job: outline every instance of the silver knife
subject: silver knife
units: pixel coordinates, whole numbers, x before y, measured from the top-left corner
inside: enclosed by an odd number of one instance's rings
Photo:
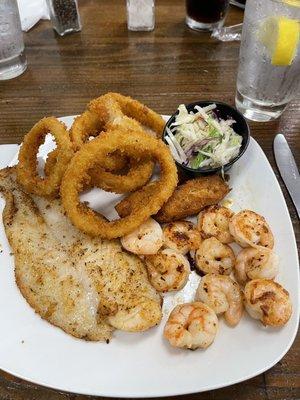
[[[294,157],[286,140],[283,134],[277,134],[274,140],[274,149],[275,159],[282,178],[288,190],[297,211],[299,219],[300,217],[300,175]]]

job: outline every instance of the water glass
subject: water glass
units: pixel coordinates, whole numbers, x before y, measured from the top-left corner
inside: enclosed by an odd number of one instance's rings
[[[11,79],[23,73],[27,66],[26,57],[24,53],[24,44],[18,7],[17,4],[17,0],[0,0],[0,80],[4,80]]]
[[[300,23],[300,2],[296,0],[251,0],[246,3],[245,15],[244,19],[237,81],[236,106],[247,119],[258,121],[268,121],[279,117],[290,101],[299,93],[300,85]]]

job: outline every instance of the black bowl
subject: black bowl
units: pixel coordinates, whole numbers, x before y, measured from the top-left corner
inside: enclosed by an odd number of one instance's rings
[[[225,103],[220,102],[216,101],[199,101],[186,105],[188,112],[193,111],[196,105],[203,107],[207,106],[211,104],[216,104],[219,117],[225,120],[231,117],[235,122],[232,126],[235,132],[241,136],[242,136],[242,143],[239,154],[233,159],[228,163],[223,166],[225,172],[229,170],[234,163],[241,157],[246,150],[250,140],[250,130],[245,118],[244,118],[242,114],[233,107]],[[195,176],[213,174],[221,171],[222,167],[208,168],[202,168],[194,169],[183,165],[175,161],[177,166],[183,170],[185,174],[191,176]],[[166,131],[166,127],[170,127],[170,126],[174,121],[178,113],[178,109],[170,118],[167,122],[164,129],[163,134],[163,139],[165,142]]]

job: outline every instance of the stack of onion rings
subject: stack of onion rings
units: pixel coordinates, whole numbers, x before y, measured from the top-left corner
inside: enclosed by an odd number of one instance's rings
[[[144,105],[135,100],[117,93],[108,93],[92,101],[89,106],[89,110],[85,111],[82,115],[76,117],[70,131],[70,135],[73,145],[75,151],[78,151],[83,145],[89,141],[90,137],[97,137],[99,134],[112,128],[120,126],[142,131],[145,129],[142,124],[153,131],[156,137],[161,137],[164,125],[163,119],[153,111]],[[148,160],[138,162],[128,159],[117,150],[104,160],[100,167],[97,166],[89,172],[92,178],[89,186],[95,186],[107,191],[118,193],[131,192],[140,188],[148,182],[152,174],[154,163]],[[53,166],[56,162],[56,156],[59,152],[55,150],[48,155],[45,166],[45,175],[48,176]]]
[[[88,141],[91,136],[96,137],[101,133],[120,126],[127,129],[131,129],[143,131],[145,129],[142,125],[154,132],[156,137],[161,137],[164,125],[163,119],[157,114],[146,106],[135,100],[117,93],[108,93],[91,101],[87,110],[80,116],[75,119],[70,131],[70,136],[76,152]],[[96,165],[94,169],[90,171],[91,178],[91,185],[98,187],[107,191],[118,193],[132,192],[144,186],[149,180],[152,174],[154,165],[152,161],[148,160],[137,162],[122,155],[117,149],[115,152],[110,154],[101,164],[100,168]],[[127,167],[126,175],[123,174]]]
[[[108,93],[100,97],[91,101],[88,107],[90,115],[93,115],[93,126],[95,127],[96,114],[98,117],[98,130],[100,125],[104,131],[120,127],[128,129],[141,130],[145,129],[144,126],[153,132],[156,137],[160,138],[164,127],[164,122],[160,115],[159,115],[141,103],[129,97],[124,96],[118,93]],[[153,172],[154,163],[150,161],[144,160],[140,163],[135,161],[132,163],[124,162],[124,158],[117,152],[112,154],[106,160],[118,158],[119,162],[129,165],[129,170],[125,179],[123,175],[118,174],[118,168],[107,168],[101,164],[102,170],[96,167],[90,172],[93,185],[108,191],[112,191],[118,193],[131,192],[140,188],[148,182]],[[76,120],[71,129],[71,137],[74,143],[78,146],[83,143],[82,136],[87,141],[87,135],[80,135],[80,130],[78,126],[79,120]]]
[[[151,215],[156,214],[161,207],[168,199],[172,194],[177,184],[177,172],[175,164],[171,155],[166,145],[160,140],[154,138],[140,130],[136,131],[132,129],[117,127],[103,133],[95,139],[82,146],[72,159],[63,178],[61,186],[61,196],[63,206],[68,216],[77,228],[92,236],[100,236],[107,239],[111,239],[123,236],[131,232],[148,219]],[[79,202],[79,194],[90,179],[90,172],[93,167],[101,165],[107,156],[118,150],[123,155],[141,164],[145,160],[157,161],[160,165],[161,173],[160,179],[151,184],[151,201],[140,203],[136,203],[130,214],[123,218],[113,221],[108,221],[101,215],[97,213],[84,204]]]
[[[66,170],[68,164],[74,154],[72,144],[70,140],[68,132],[64,124],[53,117],[47,117],[36,123],[30,131],[25,136],[19,152],[19,161],[17,167],[17,179],[27,192],[37,195],[47,197],[54,197],[58,195],[62,178]],[[51,170],[48,171],[48,175],[43,178],[38,174],[37,167],[37,156],[40,145],[44,142],[47,133],[51,133],[54,137],[57,147],[55,154],[55,160],[51,162]]]
[[[63,205],[68,216],[76,227],[88,234],[109,239],[120,237],[131,232],[159,210],[172,194],[177,184],[177,173],[174,161],[166,145],[159,139],[164,123],[160,116],[140,103],[130,98],[114,93],[108,93],[91,102],[88,110],[76,118],[71,129],[70,135],[63,124],[53,117],[45,118],[38,122],[25,137],[19,153],[19,163],[17,169],[17,179],[29,193],[46,197],[56,197],[60,191]],[[124,217],[115,221],[109,221],[80,202],[79,195],[82,190],[93,186],[118,193],[133,192],[137,200]],[[39,147],[44,141],[47,133],[52,133],[58,147],[48,154],[45,166],[45,178],[39,176],[37,169],[37,155]],[[159,180],[149,183],[156,161],[160,165],[161,175]],[[155,131],[155,135],[148,134],[148,130]],[[95,137],[90,141],[90,136]]]

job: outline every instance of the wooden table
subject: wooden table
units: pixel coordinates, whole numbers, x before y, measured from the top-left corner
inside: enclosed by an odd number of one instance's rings
[[[13,80],[0,83],[0,143],[20,143],[24,134],[41,118],[46,115],[64,116],[81,113],[90,99],[108,91],[115,91],[130,95],[142,101],[160,113],[168,114],[174,111],[179,103],[187,103],[201,99],[214,99],[234,104],[234,100],[239,47],[237,42],[223,43],[212,40],[208,34],[191,31],[184,24],[184,2],[180,0],[157,0],[155,31],[150,33],[136,33],[127,31],[124,0],[83,0],[79,2],[83,27],[82,32],[61,38],[55,34],[48,21],[41,22],[25,35],[28,69],[23,75]],[[193,395],[185,396],[186,399],[204,399],[275,400],[300,398],[300,340],[299,335],[288,354],[269,371],[250,380],[224,389]],[[252,135],[262,146],[278,178],[278,171],[274,163],[272,143],[277,131],[284,132],[300,167],[300,99],[290,103],[289,108],[278,121],[269,123],[250,123]],[[25,382],[0,371],[0,400],[40,400],[84,399],[84,396],[62,393]],[[279,178],[292,218],[299,248],[300,234],[299,221],[286,190]],[[228,25],[242,22],[243,12],[233,7],[229,12]]]

